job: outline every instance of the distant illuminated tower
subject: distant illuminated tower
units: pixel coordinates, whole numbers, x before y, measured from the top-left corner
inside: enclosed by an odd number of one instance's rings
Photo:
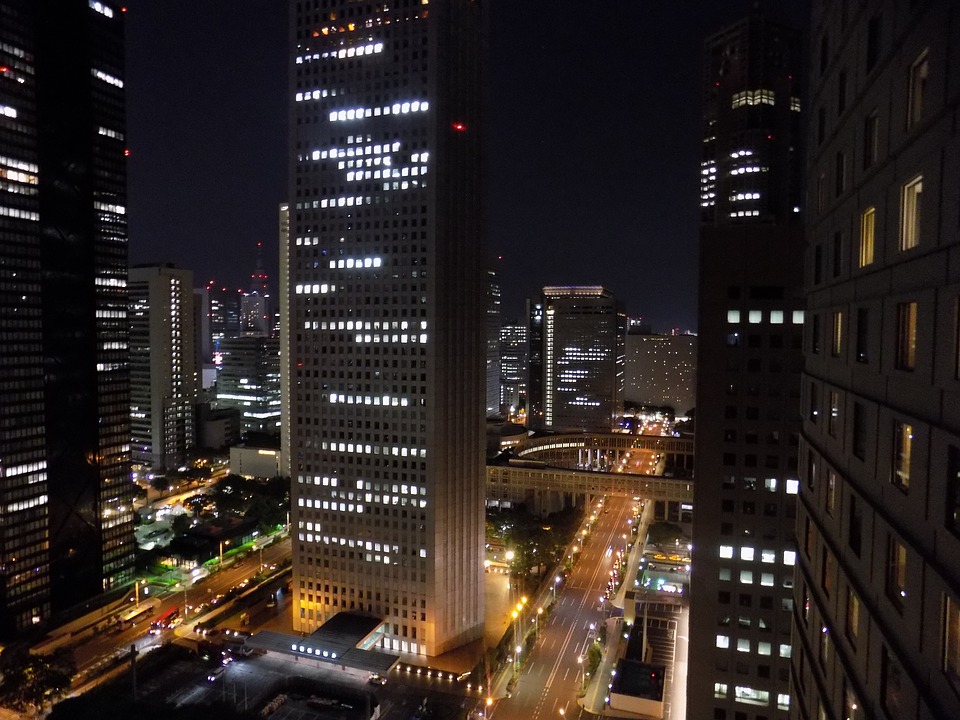
[[[170,266],[142,266],[131,268],[129,276],[131,452],[132,461],[153,470],[175,469],[186,462],[188,452],[196,446],[195,410],[199,378],[195,351],[193,275],[191,271]]]
[[[379,647],[419,655],[437,655],[483,636],[485,286],[481,225],[480,110],[481,4],[465,0],[429,4],[354,4],[323,0],[295,5],[292,34],[288,269],[289,332],[285,355],[290,369],[294,630],[310,632],[339,611],[363,611],[384,619]]]
[[[503,325],[500,331],[500,366],[501,372],[500,395],[500,407],[503,414],[508,416],[511,412],[511,408],[518,409],[526,400],[528,354],[528,326],[523,323]]]
[[[543,289],[543,417],[545,427],[609,432],[616,417],[622,413],[623,403],[625,314],[619,309],[613,294],[602,287],[580,286],[576,287],[547,287]]]
[[[268,277],[263,267],[262,243],[258,242],[257,247],[257,261],[255,273],[251,274],[249,290],[241,298],[240,312],[241,334],[251,336],[266,336],[270,334],[271,328],[271,316]]]
[[[501,313],[501,289],[495,271],[488,269],[487,274],[486,340],[486,414],[497,414],[500,410],[500,335]]]

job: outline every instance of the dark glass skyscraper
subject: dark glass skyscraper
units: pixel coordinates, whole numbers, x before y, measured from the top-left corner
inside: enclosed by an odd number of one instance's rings
[[[798,92],[799,34],[757,13],[706,40],[704,161],[701,167],[701,212],[698,361],[696,421],[696,475],[694,505],[688,702],[687,717],[717,720],[786,719],[792,703],[789,689],[795,548],[793,528],[796,508],[803,295],[799,180],[802,156]]]
[[[0,13],[0,313],[2,317],[0,433],[4,536],[2,540],[3,628],[8,633],[45,619],[53,609],[68,607],[130,578],[134,553],[132,492],[129,470],[129,413],[126,294],[127,246],[126,227],[122,9],[106,1],[1,0]]]
[[[370,4],[322,0],[295,3],[291,30],[291,122],[288,268],[289,331],[283,356],[290,366],[294,629],[309,633],[339,611],[364,611],[384,619],[378,647],[430,657],[481,637],[483,625],[485,275],[481,243],[480,129],[481,5],[471,1]]]

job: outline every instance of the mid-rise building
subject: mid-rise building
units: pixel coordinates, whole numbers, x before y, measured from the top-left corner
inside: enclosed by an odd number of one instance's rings
[[[706,39],[704,144],[710,183],[700,238],[696,434],[688,694],[687,717],[717,720],[784,720],[793,706],[790,685],[791,629],[796,552],[794,534],[798,472],[799,399],[804,309],[802,276],[803,232],[799,223],[801,142],[798,100],[801,73],[799,34],[756,11],[749,17]]]
[[[870,0],[858,3],[816,2],[813,15],[810,162],[806,280],[808,312],[804,353],[796,595],[793,650],[794,718],[907,719],[960,717],[960,333],[960,227],[957,220],[960,191],[960,137],[956,122],[960,96],[954,72],[960,72],[957,4],[946,0],[908,3]]]
[[[126,582],[132,577],[134,554],[132,487],[129,472],[129,410],[127,349],[125,113],[123,19],[120,7],[111,2],[32,0],[1,0],[0,9],[0,185],[4,191],[0,209],[0,493],[0,555],[0,633],[7,636],[49,619],[52,614]]]
[[[693,335],[659,335],[628,332],[625,341],[625,402],[635,405],[647,405],[673,408],[679,414],[683,414],[696,406],[696,371],[697,337]]]
[[[217,381],[217,408],[231,408],[241,411],[242,432],[261,432],[276,433],[280,432],[281,412],[280,344],[278,338],[255,336],[242,336],[220,340],[222,362]]]
[[[525,406],[526,400],[528,353],[528,325],[523,323],[504,324],[500,330],[500,413],[509,418]]]
[[[543,288],[543,425],[552,429],[609,432],[623,409],[625,315],[611,292],[599,286],[555,286]]]
[[[353,4],[321,0],[297,5],[292,14],[289,237],[287,259],[290,332],[286,340],[290,370],[294,630],[309,633],[340,611],[363,611],[383,619],[378,647],[421,656],[434,656],[483,636],[485,275],[482,248],[480,138],[481,4],[468,0],[427,4]]]
[[[168,266],[133,267],[129,273],[129,330],[131,458],[133,464],[145,470],[160,471],[176,469],[185,463],[197,440],[196,416],[199,376],[195,348],[193,275],[191,271]]]
[[[544,380],[543,351],[544,307],[540,299],[535,300],[527,299],[526,304],[526,311],[525,316],[528,323],[527,380],[526,424],[529,429],[542,429],[544,425],[544,415],[543,411],[544,399],[543,394]]]

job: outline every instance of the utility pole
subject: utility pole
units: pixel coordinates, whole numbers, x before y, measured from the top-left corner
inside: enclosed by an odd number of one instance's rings
[[[136,662],[136,658],[139,653],[136,648],[136,643],[130,645],[130,647],[131,679],[132,677],[132,696],[135,703],[137,696]]]

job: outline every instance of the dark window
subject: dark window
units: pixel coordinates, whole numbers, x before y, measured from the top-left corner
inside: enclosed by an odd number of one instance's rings
[[[827,34],[824,34],[821,39],[820,47],[819,68],[820,76],[824,73],[829,62],[829,38]]]
[[[846,107],[847,95],[847,73],[845,69],[839,72],[838,77],[838,97],[837,101],[838,109],[838,115],[843,113]]]
[[[810,340],[810,346],[812,354],[818,354],[820,351],[820,319],[818,314],[811,314],[811,320],[810,331],[811,335]]]
[[[865,459],[867,439],[866,416],[866,410],[862,404],[854,402],[853,411],[852,451],[855,456],[861,460]]]
[[[908,713],[906,693],[906,678],[900,665],[885,646],[882,648],[881,665],[881,701],[885,710],[891,718],[899,718],[906,717]]]
[[[835,196],[839,196],[846,190],[846,162],[845,153],[842,151],[837,151],[835,158]]]
[[[946,526],[955,534],[960,535],[960,448],[948,445],[946,499]]]
[[[822,107],[818,109],[817,118],[817,143],[821,145],[825,138],[826,122],[826,109]]]
[[[842,269],[842,233],[838,230],[834,235],[832,247],[832,277],[839,277]]]
[[[822,281],[822,246],[818,244],[814,249],[813,271],[814,279],[814,284],[820,284]]]
[[[869,72],[874,66],[879,58],[881,48],[882,34],[882,14],[878,13],[868,21],[867,32],[866,63],[866,70]]]
[[[863,168],[866,169],[872,166],[876,162],[879,152],[879,116],[878,112],[875,108],[864,120],[863,151]]]
[[[869,330],[869,310],[866,308],[857,308],[856,336],[856,361],[859,363],[865,363],[869,362],[868,342]]]
[[[851,494],[849,498],[848,523],[848,545],[857,557],[860,557],[861,547],[862,525],[862,512],[859,507],[856,496]]]
[[[906,595],[906,578],[907,556],[906,547],[891,534],[888,535],[887,550],[886,582],[885,587],[887,596],[898,611],[902,612]]]
[[[810,383],[809,388],[809,413],[808,415],[810,422],[817,423],[819,419],[820,407],[820,403],[819,388],[816,383]]]

